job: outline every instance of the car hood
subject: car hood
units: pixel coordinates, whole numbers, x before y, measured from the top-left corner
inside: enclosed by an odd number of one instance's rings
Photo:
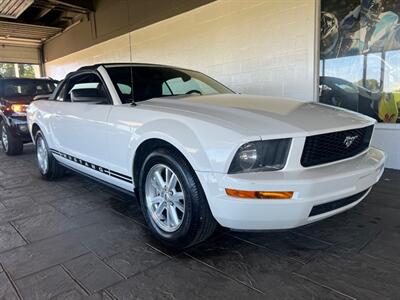
[[[143,102],[143,106],[155,108],[166,111],[173,110],[175,114],[179,114],[214,123],[243,133],[247,135],[266,136],[276,135],[280,137],[285,136],[303,136],[366,126],[375,123],[374,119],[342,109],[312,102],[305,102],[281,98],[248,95],[228,94],[221,95],[189,96],[182,96],[163,98],[156,98]]]
[[[18,96],[14,97],[6,97],[2,99],[12,104],[30,104],[33,100],[34,97],[32,96]]]

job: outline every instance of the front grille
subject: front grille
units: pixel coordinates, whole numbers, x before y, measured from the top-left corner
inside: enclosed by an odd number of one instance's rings
[[[368,189],[352,196],[326,203],[314,206],[311,211],[309,215],[309,217],[310,217],[322,214],[331,211],[335,210],[342,207],[346,206],[359,200],[364,196],[365,196],[369,189]]]
[[[369,146],[373,130],[373,125],[371,126],[362,128],[323,134],[306,137],[306,139],[301,161],[302,166],[308,167],[333,162],[354,156],[366,150]]]

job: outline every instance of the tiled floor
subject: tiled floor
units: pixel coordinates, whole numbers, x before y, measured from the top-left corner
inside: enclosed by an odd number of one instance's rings
[[[352,210],[319,223],[292,231],[261,233],[238,233],[220,229],[210,240],[182,253],[170,251],[161,246],[150,234],[143,221],[137,202],[76,175],[70,175],[55,182],[47,182],[41,179],[37,171],[32,147],[27,147],[23,156],[8,157],[0,153],[0,299],[186,299],[400,299],[400,172],[387,170],[382,179],[365,201]]]

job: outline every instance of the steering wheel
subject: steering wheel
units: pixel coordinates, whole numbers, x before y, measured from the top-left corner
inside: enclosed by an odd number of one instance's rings
[[[190,94],[196,93],[200,95],[202,95],[201,91],[195,89],[191,90],[185,93],[189,95]]]

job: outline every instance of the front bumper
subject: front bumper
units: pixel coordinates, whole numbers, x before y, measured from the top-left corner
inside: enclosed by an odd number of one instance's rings
[[[205,172],[196,172],[205,191],[212,213],[219,224],[232,229],[243,230],[270,230],[294,228],[320,220],[342,212],[358,204],[368,194],[368,190],[379,180],[384,170],[385,154],[381,151],[371,147],[367,152],[359,156],[333,164],[310,168],[304,168],[297,170],[240,174],[225,174]],[[294,197],[289,200],[261,200],[232,198],[226,195],[225,188],[252,191],[294,191]],[[359,199],[345,206],[320,214],[309,216],[314,206],[350,197],[363,192]]]
[[[27,122],[26,117],[8,117],[7,120],[7,124],[10,131],[13,136],[17,137],[24,143],[28,143],[32,141]]]

